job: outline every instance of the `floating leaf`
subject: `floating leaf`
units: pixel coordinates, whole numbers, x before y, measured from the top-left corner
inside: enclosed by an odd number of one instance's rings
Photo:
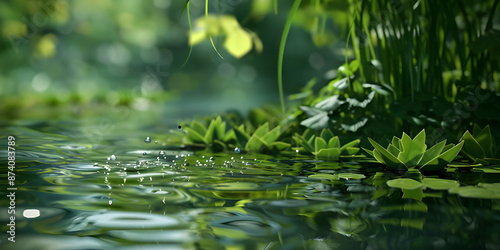
[[[454,180],[441,179],[435,178],[425,178],[422,180],[422,184],[426,187],[436,190],[447,190],[451,188],[458,187],[461,185],[456,181]]]
[[[423,184],[412,179],[406,178],[402,178],[398,179],[395,179],[387,181],[387,186],[395,188],[408,189],[410,190],[419,188],[423,186]]]
[[[340,173],[337,175],[341,178],[346,179],[361,179],[366,178],[366,176],[362,174],[350,173]]]

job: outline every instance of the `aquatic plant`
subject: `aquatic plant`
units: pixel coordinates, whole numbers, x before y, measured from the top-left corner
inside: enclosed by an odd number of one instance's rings
[[[215,151],[220,151],[224,150],[227,146],[227,142],[234,139],[234,134],[233,130],[226,131],[226,122],[222,122],[220,115],[214,119],[212,119],[208,127],[205,126],[201,123],[195,120],[190,123],[190,126],[185,126],[183,127],[186,132],[185,137],[190,143],[201,144],[206,146],[210,148]]]
[[[337,160],[339,159],[341,155],[354,155],[360,150],[357,146],[361,140],[358,139],[354,140],[342,146],[338,136],[334,136],[330,129],[323,129],[320,136],[315,136],[311,129],[307,129],[302,135],[296,133],[293,137],[296,143],[301,146],[296,148],[300,153],[311,154],[315,155],[317,159],[318,158]]]
[[[463,135],[460,140],[464,142],[464,145],[461,154],[466,158],[474,162],[474,164],[478,164],[488,165],[500,163],[500,159],[493,159],[494,155],[493,151],[494,147],[493,141],[489,125],[485,126],[482,130],[478,125],[474,125],[472,134],[467,130]]]
[[[260,126],[251,134],[250,131],[246,130],[244,125],[234,128],[234,132],[238,145],[243,148],[247,151],[264,151],[279,152],[290,148],[290,144],[285,142],[279,141],[281,126],[277,126],[271,130],[268,121]]]
[[[462,141],[456,145],[450,144],[446,145],[446,140],[443,140],[427,150],[427,146],[425,142],[426,137],[424,129],[412,139],[404,132],[401,138],[398,138],[394,136],[387,148],[382,147],[380,144],[370,138],[367,138],[374,148],[374,151],[362,148],[379,162],[385,165],[389,168],[395,169],[404,168],[417,168],[421,170],[442,170],[455,158],[460,151],[464,143],[463,141]]]

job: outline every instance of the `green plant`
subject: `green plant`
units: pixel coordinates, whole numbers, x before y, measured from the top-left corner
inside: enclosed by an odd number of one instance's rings
[[[374,157],[377,161],[385,165],[389,168],[397,169],[398,168],[417,168],[421,170],[442,170],[455,158],[460,151],[464,143],[463,141],[455,145],[451,144],[445,145],[447,140],[444,140],[427,150],[427,146],[425,142],[426,137],[424,129],[412,139],[404,132],[401,138],[393,137],[392,141],[387,148],[382,147],[380,144],[370,138],[367,138],[374,148],[373,152],[372,150],[364,149],[367,153]]]
[[[488,165],[500,163],[500,159],[493,159],[494,155],[493,151],[494,147],[493,141],[489,125],[485,126],[482,130],[478,125],[474,125],[472,134],[467,130],[463,135],[460,140],[464,142],[464,145],[461,154],[466,158],[472,160],[476,164],[481,163],[479,164]]]
[[[184,125],[184,129],[186,132],[185,137],[190,143],[201,144],[209,147],[215,151],[221,151],[226,149],[228,142],[235,138],[234,131],[230,130],[226,132],[226,122],[222,122],[220,115],[214,119],[212,119],[208,127],[208,128],[201,123],[195,120],[191,122],[189,127]]]
[[[315,135],[311,130],[307,129],[302,135],[296,133],[293,137],[296,142],[300,147],[296,148],[299,152],[308,154],[312,154],[316,156],[316,158],[322,158],[326,159],[339,160],[340,155],[354,155],[360,150],[357,146],[361,140],[357,139],[352,141],[342,146],[338,137],[339,136],[334,136],[330,129],[323,129],[319,137]]]
[[[290,148],[290,144],[277,140],[280,136],[280,125],[270,130],[268,121],[257,128],[253,133],[253,134],[246,130],[244,125],[234,128],[234,132],[238,145],[243,148],[247,151],[268,151],[279,152]]]

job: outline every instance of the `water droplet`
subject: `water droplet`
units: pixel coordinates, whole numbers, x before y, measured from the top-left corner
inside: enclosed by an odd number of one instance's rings
[[[235,153],[240,153],[241,151],[237,146],[234,150]]]
[[[94,163],[94,166],[98,166],[98,163]]]
[[[112,200],[109,200],[109,205],[112,205]]]
[[[111,157],[109,157],[109,160],[115,161],[117,159],[115,155],[111,155]]]
[[[182,129],[182,126],[180,125],[179,124],[178,129]]]
[[[155,141],[155,144],[159,143],[157,142],[159,141]]]
[[[143,155],[147,155],[147,152],[143,152]]]
[[[150,143],[151,141],[150,137],[146,137],[145,142],[146,143]]]

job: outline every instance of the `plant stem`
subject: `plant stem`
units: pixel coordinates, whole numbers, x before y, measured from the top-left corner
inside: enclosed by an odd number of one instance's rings
[[[293,4],[292,8],[288,14],[288,15],[285,26],[283,32],[280,44],[278,60],[278,83],[280,99],[282,111],[284,114],[285,112],[284,96],[283,92],[282,75],[282,71],[284,52],[286,41],[291,25],[294,16],[300,5],[301,1],[302,0],[295,0]]]

